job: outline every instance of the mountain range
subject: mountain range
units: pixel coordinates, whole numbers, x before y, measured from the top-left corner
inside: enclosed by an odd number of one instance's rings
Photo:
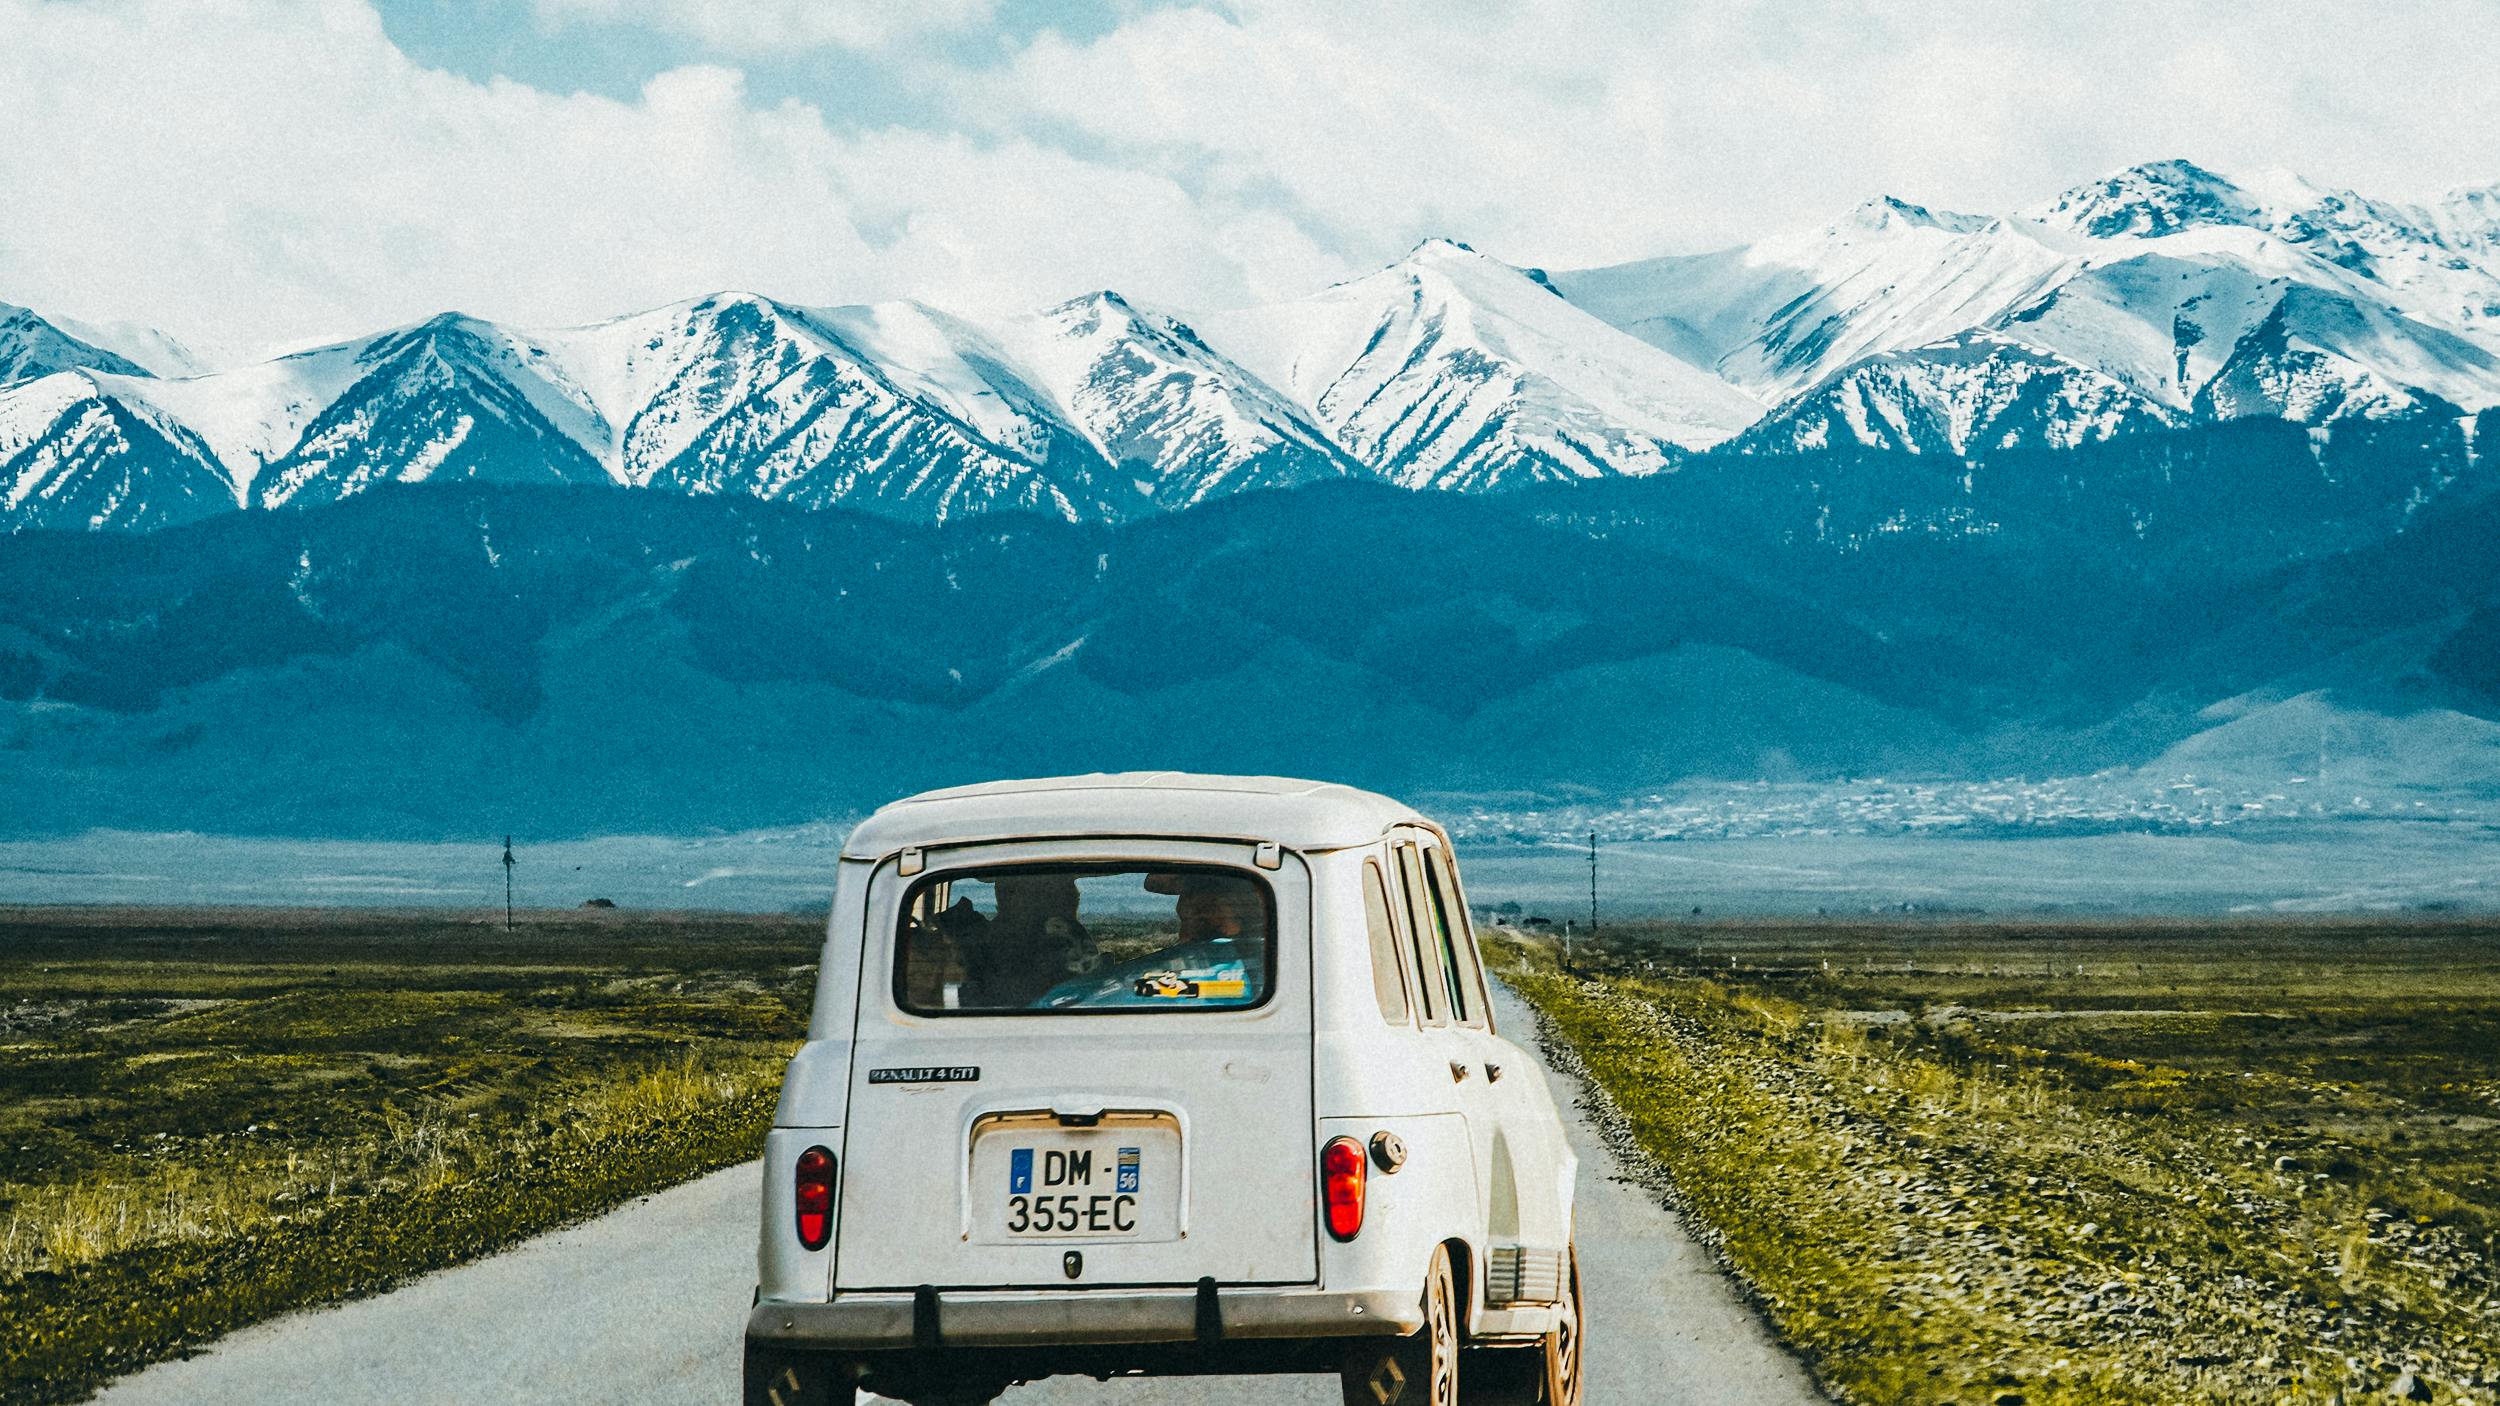
[[[2240,775],[2263,804],[2327,793],[2349,812],[2482,815],[2500,795],[2500,486],[2484,452],[2500,429],[2500,187],[2410,206],[2168,162],[2131,169],[2009,216],[1965,216],[1878,199],[1829,226],[1732,250],[1572,272],[1514,267],[1447,240],[1297,302],[1182,316],[1102,291],[1024,316],[975,321],[909,302],[825,309],[723,292],[580,329],[515,330],[459,314],[250,364],[213,367],[162,335],[0,310],[0,836],[112,827],[375,837],[729,830],[813,820],[929,786],[1008,773],[1147,767],[1324,774],[1417,796],[1601,798],[1696,778],[2135,776],[2162,788]]]
[[[457,314],[251,364],[209,370],[172,340],[131,327],[95,328],[0,305],[0,524],[9,528],[153,528],[222,510],[330,503],[383,481],[597,482],[690,495],[731,494],[933,523],[992,509],[1113,523],[1239,491],[1351,477],[1461,492],[1670,472],[1696,460],[1867,448],[1960,458],[2257,418],[2321,429],[2403,422],[2465,437],[2500,400],[2500,185],[2410,205],[2323,189],[2286,175],[2230,179],[2181,160],[2139,166],[2004,216],[1958,214],[1879,197],[1826,226],[1722,251],[1562,273],[1509,265],[1450,240],[1428,240],[1392,266],[1280,305],[1180,315],[1101,291],[1034,314],[977,322],[911,302],[825,309],[724,292],[578,329],[519,330]]]
[[[25,533],[0,543],[0,836],[117,829],[381,838],[738,831],[855,812],[909,791],[988,776],[1137,767],[1327,775],[1411,796],[1618,798],[1686,780],[2070,776],[2135,767],[2149,788],[2222,782],[2384,814],[2489,812],[2500,782],[2500,495],[2449,496],[2391,535],[2340,521],[2296,544],[2245,528],[2225,552],[2196,549],[2193,534],[2071,520],[2051,494],[2006,494],[1992,535],[1880,534],[1850,551],[1696,532],[1687,474],[1477,495],[1346,480],[1244,495],[1110,525],[995,513],[941,525],[747,498],[466,482],[397,485],[296,512],[230,512],[150,533]],[[2223,439],[2172,460],[2223,485],[2168,515],[2187,520],[2309,455],[2296,427],[2288,446]],[[2109,445],[2064,451],[2112,483],[2152,482],[2148,462]],[[2331,738],[2338,791],[2315,783]]]

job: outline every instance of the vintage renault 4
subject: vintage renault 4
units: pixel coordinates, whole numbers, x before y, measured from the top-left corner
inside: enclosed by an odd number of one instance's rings
[[[1578,1403],[1582,1334],[1572,1233],[1576,1160],[1538,1066],[1498,1031],[1449,840],[1432,821],[1386,797],[1329,783],[1160,773],[1009,782],[928,793],[881,808],[844,845],[808,1040],[791,1063],[764,1159],[759,1286],[746,1333],[748,1406],[849,1403],[865,1391],[924,1406],[991,1401],[1015,1383],[1055,1375],[1338,1373],[1349,1403]]]

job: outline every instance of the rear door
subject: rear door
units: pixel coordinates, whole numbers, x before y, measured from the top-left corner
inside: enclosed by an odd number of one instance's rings
[[[871,883],[834,1272],[837,1289],[1055,1287],[1313,1282],[1317,1276],[1309,973],[1310,879],[1298,855],[1261,870],[1250,845],[1164,841],[986,845],[928,854],[916,875],[889,861]]]
[[[1492,1012],[1488,982],[1451,853],[1436,837],[1423,843],[1422,858],[1451,983],[1466,992],[1466,1013],[1456,1034],[1468,1044],[1482,1080],[1471,1123],[1484,1178],[1488,1271],[1503,1271],[1488,1283],[1487,1302],[1549,1301],[1560,1285],[1560,1250],[1569,1236],[1560,1211],[1576,1160],[1559,1138],[1560,1127],[1544,1091],[1542,1075],[1523,1049],[1500,1037]]]
[[[1427,1004],[1437,1005],[1442,1027],[1438,1033],[1466,1122],[1475,1163],[1479,1226],[1496,1241],[1515,1231],[1517,1194],[1513,1159],[1503,1132],[1504,1091],[1495,1084],[1515,1074],[1491,1037],[1485,991],[1438,837],[1418,830],[1398,833],[1394,846],[1406,899],[1416,961],[1425,984]]]

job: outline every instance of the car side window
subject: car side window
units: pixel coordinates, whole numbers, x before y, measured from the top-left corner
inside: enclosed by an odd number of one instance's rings
[[[1470,1023],[1493,1029],[1490,1002],[1478,948],[1448,852],[1436,844],[1425,852],[1438,909],[1445,923],[1445,937],[1454,962],[1453,983],[1465,993],[1474,1017]]]
[[[1411,1021],[1404,968],[1391,915],[1386,885],[1378,861],[1364,860],[1364,897],[1376,999],[1383,1018],[1392,1025],[1409,1025]]]
[[[1396,848],[1408,933],[1425,1025],[1446,1024],[1447,996],[1440,955],[1433,951],[1425,885],[1416,846],[1402,841]]]
[[[1427,916],[1426,938],[1437,950],[1435,954],[1447,992],[1451,1019],[1461,1024],[1476,1025],[1481,1023],[1472,1009],[1477,1003],[1458,952],[1458,941],[1443,893],[1439,873],[1435,870],[1416,874],[1421,899],[1420,906]],[[1422,872],[1425,867],[1418,859],[1415,867]],[[1411,858],[1417,853],[1411,848],[1407,852]]]

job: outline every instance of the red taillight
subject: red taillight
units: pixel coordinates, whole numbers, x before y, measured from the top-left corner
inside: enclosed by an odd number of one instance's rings
[[[1339,1137],[1328,1142],[1321,1151],[1320,1165],[1325,1222],[1330,1235],[1338,1241],[1350,1241],[1359,1233],[1364,1220],[1366,1192],[1366,1156],[1361,1144],[1349,1137]]]
[[[829,1242],[832,1224],[835,1160],[829,1150],[814,1145],[802,1152],[796,1161],[795,1176],[796,1227],[799,1240],[807,1250],[820,1250]]]

